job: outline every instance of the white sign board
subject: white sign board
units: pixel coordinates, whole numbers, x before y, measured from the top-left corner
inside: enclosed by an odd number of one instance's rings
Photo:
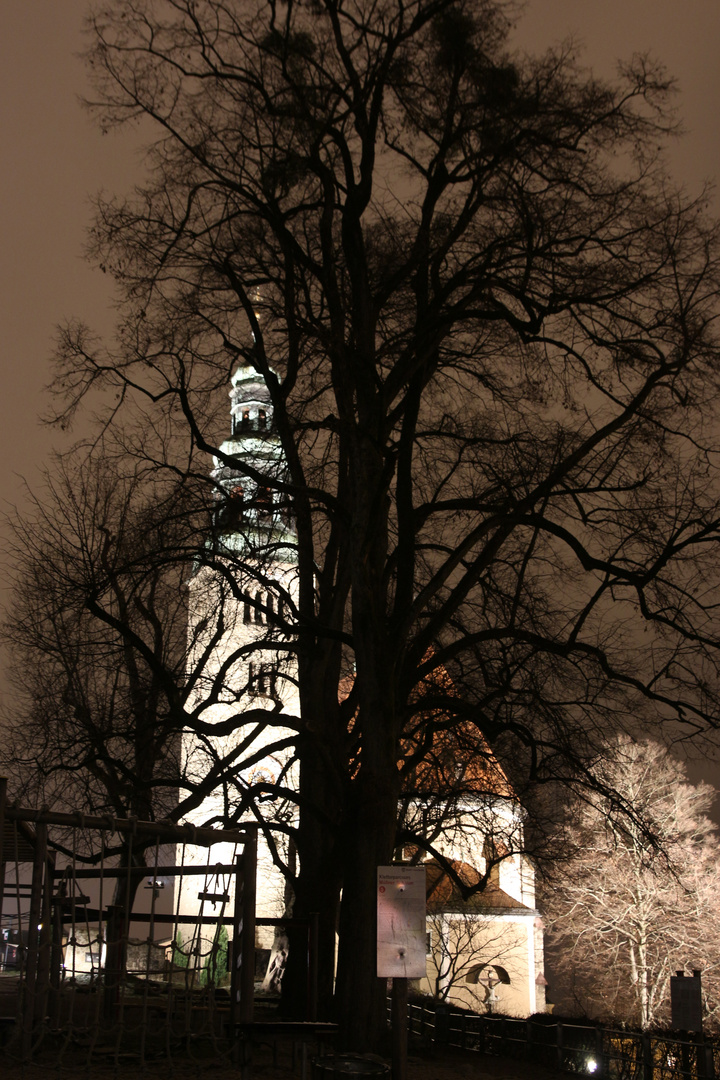
[[[379,977],[420,978],[426,975],[426,873],[424,867],[387,866],[378,868],[377,877],[377,973]]]

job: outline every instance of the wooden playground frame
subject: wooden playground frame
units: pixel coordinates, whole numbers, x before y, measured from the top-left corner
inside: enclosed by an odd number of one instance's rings
[[[67,1000],[77,992],[76,979],[67,979],[62,959],[69,939],[64,930],[81,916],[97,925],[98,955],[103,955],[102,966],[95,975],[91,1040],[95,1046],[118,1027],[118,1017],[127,1007],[123,991],[128,977],[126,959],[130,925],[147,923],[148,958],[159,930],[182,927],[218,927],[225,925],[232,928],[229,953],[230,985],[229,1000],[215,1011],[213,1037],[217,1034],[218,1019],[232,1042],[252,1026],[254,1008],[257,845],[257,827],[253,824],[234,829],[207,829],[194,826],[20,808],[6,805],[6,781],[0,778],[0,914],[9,898],[17,923],[17,974],[0,982],[6,992],[4,1015],[0,1014],[3,1041],[24,1063],[34,1059],[50,1036],[61,1040]],[[199,914],[157,912],[153,888],[150,914],[135,911],[132,898],[128,905],[106,902],[101,885],[99,906],[89,907],[90,898],[77,889],[88,878],[114,883],[119,879],[155,878],[161,873],[173,878],[207,874],[221,870],[235,885],[223,899],[232,900],[230,916]],[[130,835],[143,851],[155,846],[156,864],[118,866],[117,861],[78,869],[73,860],[71,896],[67,894],[68,866],[57,868],[58,854],[64,847],[51,837],[52,829],[74,834]],[[219,843],[231,844],[234,850],[241,849],[231,864],[222,866],[201,863],[161,866],[156,860],[161,844],[210,848]],[[159,1005],[151,999],[155,987],[145,978],[145,992],[139,1003],[146,1017]],[[20,880],[20,866],[31,866],[31,881]],[[13,881],[7,882],[6,866],[14,865]],[[7,1001],[11,1001],[14,1015],[8,1015]],[[29,910],[22,912],[23,901],[29,901]],[[134,899],[137,885],[127,893]],[[172,959],[167,980],[171,983]]]

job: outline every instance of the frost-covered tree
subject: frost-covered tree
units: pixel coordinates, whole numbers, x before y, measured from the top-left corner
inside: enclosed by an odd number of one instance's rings
[[[561,1004],[572,1004],[594,1015],[617,1017],[647,1027],[670,1020],[669,978],[677,970],[699,969],[702,973],[706,1017],[716,1017],[720,988],[720,847],[716,831],[708,816],[715,792],[706,784],[690,785],[684,767],[656,743],[623,740],[608,749],[608,758],[599,771],[607,789],[604,796],[593,795],[574,807],[568,827],[569,859],[557,867],[557,881],[548,891],[545,908],[550,931],[547,942]]]

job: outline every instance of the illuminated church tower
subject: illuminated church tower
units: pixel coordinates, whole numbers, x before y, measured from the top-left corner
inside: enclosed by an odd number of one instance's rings
[[[293,623],[297,594],[296,541],[289,501],[284,493],[286,469],[274,422],[270,394],[262,378],[250,367],[239,367],[231,378],[231,431],[212,463],[213,503],[211,532],[189,586],[188,639],[189,709],[202,727],[217,728],[217,734],[191,733],[184,742],[184,765],[191,783],[201,781],[216,770],[222,778],[191,817],[196,824],[232,824],[244,821],[291,822],[294,813],[273,787],[297,788],[297,779],[292,756],[292,719],[300,714],[294,655],[288,628]],[[261,834],[258,856],[258,916],[282,916],[285,902],[284,881]],[[285,834],[271,832],[279,854],[284,856]],[[233,853],[212,850],[212,861],[227,863]]]

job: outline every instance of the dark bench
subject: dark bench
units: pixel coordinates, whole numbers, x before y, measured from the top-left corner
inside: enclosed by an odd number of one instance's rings
[[[307,1051],[309,1042],[315,1041],[320,1052],[323,1045],[321,1039],[336,1035],[339,1027],[336,1023],[317,1021],[258,1021],[234,1024],[234,1032],[239,1041],[241,1050],[240,1062],[244,1080],[250,1080],[252,1065],[252,1045],[265,1042],[272,1047],[273,1057],[273,1066],[277,1067],[277,1038],[281,1036],[289,1037],[292,1041],[292,1068],[295,1069],[295,1059],[296,1045],[300,1043],[301,1071],[302,1080],[307,1080]]]

